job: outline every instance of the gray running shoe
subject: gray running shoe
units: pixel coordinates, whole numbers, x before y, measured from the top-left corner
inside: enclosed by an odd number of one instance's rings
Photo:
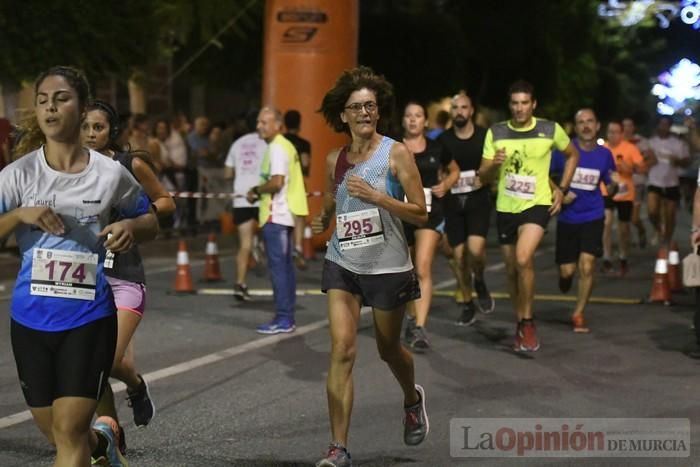
[[[414,446],[420,444],[426,437],[429,431],[429,422],[425,406],[425,392],[421,385],[416,384],[415,387],[419,397],[419,401],[414,405],[409,407],[405,407],[404,430],[404,443],[410,446]]]
[[[462,311],[459,319],[458,319],[456,324],[460,326],[471,326],[476,320],[476,307],[473,300],[472,301],[462,304]]]
[[[351,457],[346,448],[342,445],[338,443],[330,443],[326,457],[320,460],[316,463],[316,467],[352,467]]]
[[[479,280],[474,277],[473,284],[475,290],[477,294],[477,306],[480,312],[487,314],[492,312],[495,308],[495,302],[490,293],[484,281],[483,280]]]
[[[428,350],[430,346],[429,342],[425,328],[421,326],[422,327],[416,327],[413,334],[413,339],[410,345],[414,351],[419,353]]]

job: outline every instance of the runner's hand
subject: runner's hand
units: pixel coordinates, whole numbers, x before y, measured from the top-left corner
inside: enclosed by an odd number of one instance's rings
[[[113,235],[104,242],[104,246],[106,249],[116,253],[127,251],[133,246],[135,242],[132,223],[127,219],[125,219],[106,226],[98,235],[101,237],[107,237],[110,232]]]
[[[325,231],[328,227],[330,223],[330,216],[327,216],[322,213],[315,217],[312,221],[312,232],[315,234],[319,234]]]
[[[563,194],[561,190],[555,189],[552,195],[552,204],[548,211],[551,217],[552,216],[556,215],[560,212],[563,199]]]
[[[348,178],[347,185],[348,193],[352,196],[358,198],[367,203],[376,204],[376,195],[379,193],[360,177],[356,175],[352,175]]]
[[[565,197],[563,199],[562,204],[565,205],[571,204],[576,198],[576,194],[572,191],[569,191]]]
[[[65,234],[65,227],[60,217],[49,207],[24,207],[20,208],[17,208],[16,212],[19,219],[22,223],[38,226],[44,232],[59,236]]]
[[[441,182],[436,185],[432,186],[431,189],[432,193],[438,198],[441,198],[445,196],[448,190],[444,182]]]
[[[497,165],[498,166],[502,165],[505,160],[507,156],[506,153],[505,148],[501,148],[497,150],[493,159],[493,164]]]

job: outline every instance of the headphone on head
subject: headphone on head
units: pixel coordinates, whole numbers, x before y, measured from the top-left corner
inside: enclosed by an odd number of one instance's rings
[[[91,107],[103,111],[107,116],[110,125],[109,138],[110,143],[115,141],[121,132],[121,129],[119,116],[114,108],[110,104],[106,102],[101,100],[95,99],[92,103]]]

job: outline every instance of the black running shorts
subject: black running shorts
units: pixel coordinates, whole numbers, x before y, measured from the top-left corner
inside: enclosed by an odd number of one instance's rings
[[[605,209],[613,210],[617,210],[618,220],[621,222],[629,222],[631,221],[634,203],[633,201],[615,201],[610,197],[605,197],[604,200],[605,205]]]
[[[549,212],[550,205],[537,205],[518,213],[497,212],[497,228],[500,245],[504,245],[515,244],[517,240],[519,227],[526,224],[535,224],[540,226],[546,230],[550,217]]]
[[[11,320],[11,341],[21,387],[28,406],[37,408],[51,406],[54,400],[63,397],[82,397],[99,400],[108,382],[113,362],[117,338],[117,317],[116,313],[108,317],[102,318],[71,330],[52,332],[34,330]]]
[[[557,222],[555,264],[563,264],[578,263],[580,253],[587,253],[596,257],[601,257],[603,253],[603,248],[602,239],[604,227],[604,219],[600,219],[580,224],[570,224],[561,222]]]
[[[328,290],[335,289],[343,290],[361,297],[363,306],[370,306],[378,309],[390,311],[398,308],[410,301],[418,299],[421,295],[417,276],[414,270],[404,272],[370,275],[354,273],[329,260],[325,260],[322,277],[322,292],[327,293]]]
[[[648,185],[648,193],[655,193],[660,196],[671,201],[680,201],[681,197],[680,190],[679,186],[667,187],[661,187],[653,185]]]
[[[247,207],[243,208],[233,208],[233,221],[235,226],[241,225],[251,220],[258,221],[259,208],[255,207]]]
[[[445,212],[445,230],[450,246],[454,247],[465,242],[469,236],[487,237],[492,209],[492,204],[488,187],[484,187],[474,192],[465,194],[449,195],[449,199],[445,203],[446,207]]]

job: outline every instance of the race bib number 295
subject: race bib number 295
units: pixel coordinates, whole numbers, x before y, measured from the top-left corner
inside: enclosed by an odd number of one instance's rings
[[[380,215],[377,208],[372,208],[359,211],[348,213],[338,215],[336,221],[336,233],[339,243],[340,249],[345,250],[363,247],[373,245],[384,242],[384,234]]]

